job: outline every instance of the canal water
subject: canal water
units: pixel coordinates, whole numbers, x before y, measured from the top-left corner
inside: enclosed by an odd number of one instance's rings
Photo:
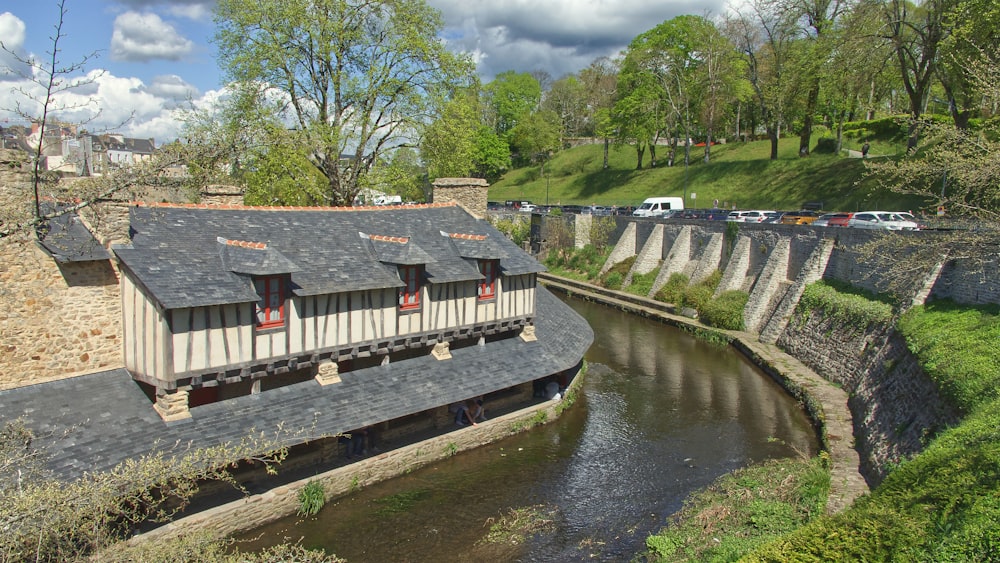
[[[284,541],[301,541],[305,547],[322,548],[350,562],[549,561],[628,561],[644,549],[645,537],[661,528],[689,494],[733,469],[770,459],[817,453],[816,435],[803,411],[782,389],[735,350],[699,340],[680,330],[590,302],[569,298],[565,301],[590,322],[596,338],[586,357],[589,367],[580,399],[555,422],[491,445],[472,450],[330,502],[315,518],[290,517],[241,536],[242,549],[254,549]],[[546,525],[522,542],[484,543],[493,523],[517,508],[533,508],[542,514]]]

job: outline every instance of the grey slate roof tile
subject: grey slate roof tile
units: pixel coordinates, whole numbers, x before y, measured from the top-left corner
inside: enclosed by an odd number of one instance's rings
[[[73,211],[51,219],[46,222],[45,227],[38,230],[39,245],[59,263],[71,262],[110,260],[111,255],[86,227],[81,221],[79,215]],[[66,208],[64,204],[42,203],[41,208],[42,213],[46,215]]]
[[[358,233],[407,238],[433,259],[426,268],[430,283],[480,278],[478,271],[458,253],[449,239],[440,235],[442,225],[447,225],[449,231],[489,236],[490,243],[506,254],[501,260],[501,272],[510,276],[545,271],[542,266],[486,222],[478,220],[457,206],[411,206],[339,210],[321,209],[218,208],[157,206],[131,208],[132,240],[131,245],[114,247],[114,251],[124,265],[165,309],[256,301],[257,297],[245,278],[226,269],[216,247],[217,238],[265,243],[301,269],[291,273],[297,295],[311,295],[400,286],[395,269],[380,261],[369,241],[360,237]]]

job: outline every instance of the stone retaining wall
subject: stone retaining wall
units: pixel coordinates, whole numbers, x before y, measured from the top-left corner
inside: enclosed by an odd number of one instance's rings
[[[936,387],[907,348],[903,339],[894,329],[881,326],[862,328],[849,326],[827,318],[817,311],[807,319],[792,319],[777,342],[778,346],[797,358],[826,379],[843,387],[849,394],[848,404],[854,421],[855,447],[859,451],[863,473],[871,486],[878,486],[892,466],[922,451],[928,439],[941,430],[958,422],[959,416],[940,396]]]

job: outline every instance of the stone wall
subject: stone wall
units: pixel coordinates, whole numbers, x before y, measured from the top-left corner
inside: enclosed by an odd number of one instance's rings
[[[475,217],[481,219],[485,218],[487,209],[488,197],[488,184],[485,179],[475,178],[440,178],[433,181],[433,203],[441,203],[454,202],[458,204]]]
[[[891,285],[886,276],[891,262],[909,260],[906,244],[889,253],[883,251],[867,261],[859,249],[885,233],[856,229],[782,225],[738,224],[738,239],[744,239],[742,259],[747,260],[745,289],[749,289],[763,270],[773,250],[784,240],[788,240],[788,264],[786,278],[793,281],[817,248],[826,240],[832,240],[835,244],[822,278],[838,280],[877,293],[886,293]],[[918,292],[926,282],[931,286],[930,296],[935,299],[949,298],[957,302],[976,305],[1000,302],[1000,236],[994,243],[984,245],[982,251],[985,261],[949,260],[938,276],[931,271],[913,273],[909,283],[896,292],[907,297]],[[686,227],[690,229],[692,260],[697,261],[705,245],[698,241],[709,240],[711,235],[725,233],[727,223],[723,221],[662,221],[615,215],[619,227],[613,231],[611,243],[617,247],[612,259],[619,261],[639,253],[653,236],[663,236],[662,247],[667,253]],[[948,235],[933,231],[890,233],[904,242]],[[727,266],[737,241],[732,241],[723,259],[723,269]],[[618,250],[619,242],[628,248]],[[662,230],[655,229],[662,223]]]
[[[853,416],[856,447],[860,455],[863,473],[871,486],[877,486],[887,474],[891,466],[921,452],[928,439],[941,430],[958,422],[958,414],[940,397],[936,386],[924,372],[906,346],[902,337],[892,329],[883,326],[853,327],[823,317],[821,313],[815,312],[808,319],[797,318],[789,323],[777,344],[826,379],[843,387],[849,396],[848,404]]]
[[[110,261],[76,262],[58,264],[31,239],[14,240],[6,239],[0,242],[0,363],[0,388],[4,389],[122,366],[121,311],[117,272]]]

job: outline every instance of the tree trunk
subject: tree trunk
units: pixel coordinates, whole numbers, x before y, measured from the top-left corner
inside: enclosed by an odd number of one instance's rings
[[[637,161],[637,165],[636,169],[640,171],[643,167],[642,163],[644,154],[645,148],[641,143],[636,143]]]
[[[609,146],[610,142],[609,138],[605,137],[604,139],[603,158],[603,169],[609,169]]]
[[[706,137],[706,141],[703,160],[707,164],[710,160],[710,150],[712,142],[712,133],[711,129],[708,129]]]
[[[770,155],[770,160],[778,160],[778,150],[779,130],[777,124],[767,126],[767,132],[770,139],[771,148]]]
[[[810,151],[811,133],[815,111],[818,103],[819,89],[819,80],[816,79],[809,91],[806,105],[802,131],[800,135],[799,157],[808,156]]]
[[[649,145],[650,155],[650,167],[655,168],[657,164],[656,155],[656,146],[655,141]]]

